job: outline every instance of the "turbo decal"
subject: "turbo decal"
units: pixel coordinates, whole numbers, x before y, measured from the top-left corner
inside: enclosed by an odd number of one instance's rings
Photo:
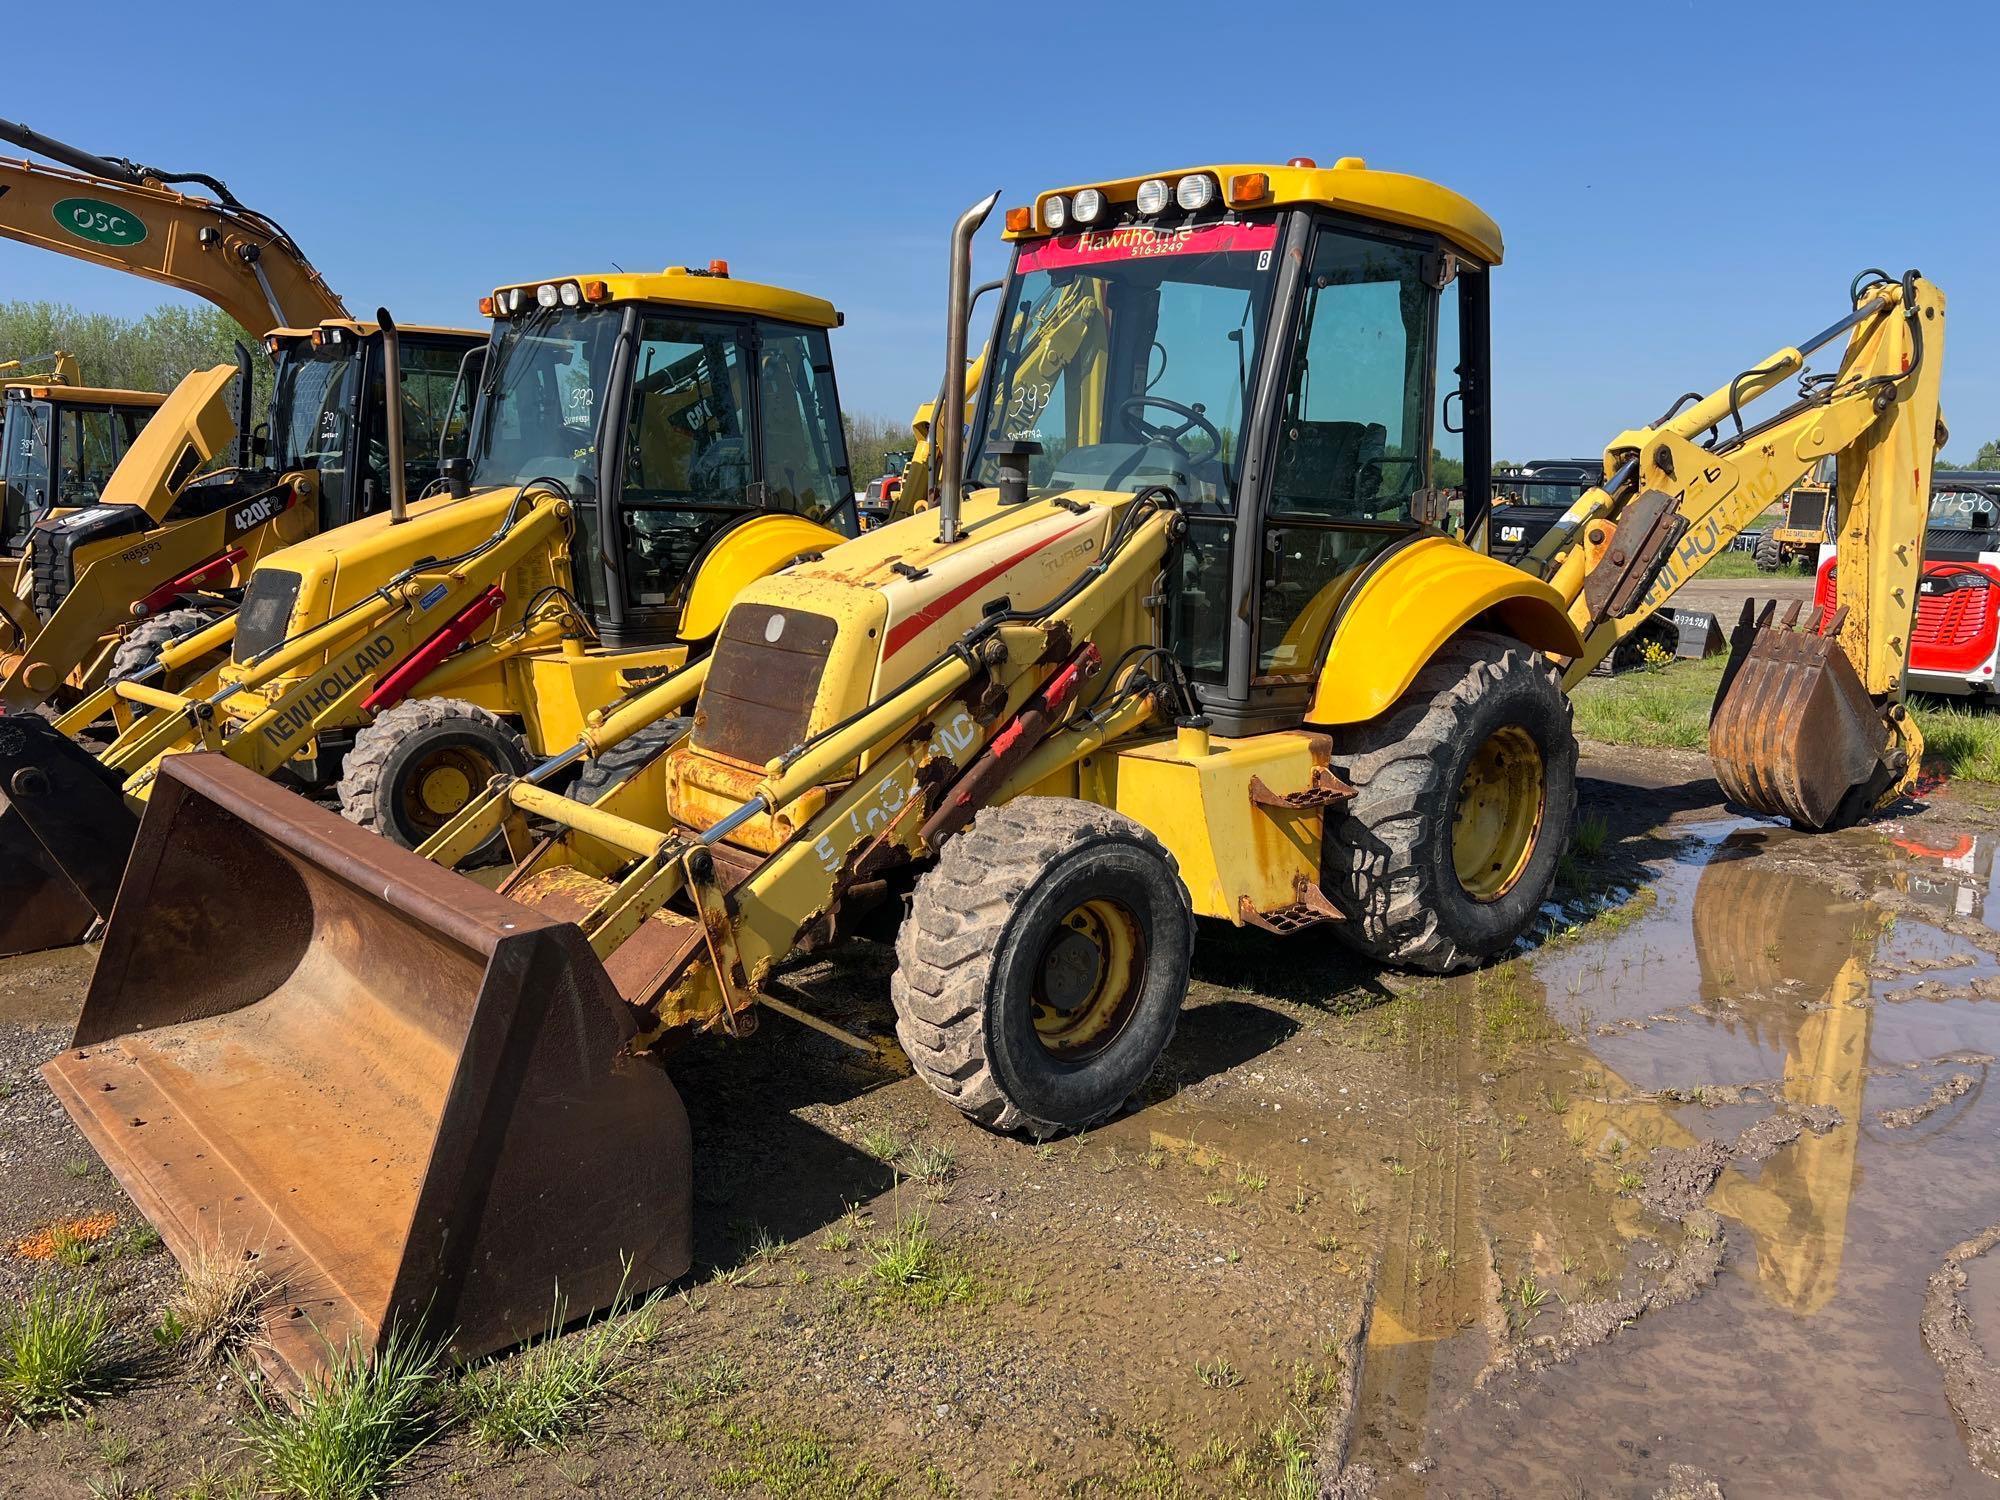
[[[382,634],[362,645],[304,690],[303,695],[262,727],[262,734],[270,745],[281,748],[291,742],[322,713],[357,686],[396,653],[396,642],[390,635]]]

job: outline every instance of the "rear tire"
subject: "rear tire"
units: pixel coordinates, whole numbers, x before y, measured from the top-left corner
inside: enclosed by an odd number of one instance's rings
[[[1764,573],[1777,573],[1784,562],[1784,548],[1775,535],[1767,532],[1758,541],[1754,554],[1755,567]]]
[[[1334,760],[1358,794],[1328,815],[1322,858],[1322,889],[1347,919],[1333,928],[1343,941],[1383,965],[1440,973],[1467,968],[1508,950],[1528,928],[1548,895],[1574,823],[1577,752],[1569,704],[1556,673],[1538,653],[1509,637],[1469,631],[1442,647],[1389,712],[1365,724],[1336,729]]]
[[[461,700],[432,698],[407,700],[388,709],[358,732],[345,760],[338,790],[343,816],[407,848],[416,848],[482,791],[494,774],[520,775],[529,767],[529,754],[524,738],[494,713]],[[474,859],[488,858],[505,845],[498,833],[475,853]]]
[[[1134,820],[1092,803],[1029,796],[979,813],[970,827],[946,844],[935,867],[919,880],[897,941],[898,966],[891,983],[899,1039],[919,1076],[962,1111],[990,1129],[1042,1136],[1087,1126],[1116,1112],[1146,1080],[1173,1034],[1189,982],[1194,926],[1191,903],[1171,855]]]
[[[109,676],[113,682],[135,678],[155,663],[166,647],[214,623],[214,617],[198,609],[183,609],[156,616],[141,623],[128,632],[113,654]],[[223,653],[217,652],[183,670],[182,676],[199,675],[202,670],[220,660]]]

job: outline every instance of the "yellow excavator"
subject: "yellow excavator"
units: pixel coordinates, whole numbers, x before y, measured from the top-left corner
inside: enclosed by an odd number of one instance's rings
[[[166,756],[213,749],[255,772],[336,798],[348,818],[409,848],[426,840],[488,783],[572,744],[594,716],[703,652],[744,583],[837,545],[857,529],[828,339],[840,315],[822,299],[730,277],[719,261],[707,271],[569,278],[503,287],[484,300],[495,330],[470,459],[451,464],[445,493],[413,504],[395,483],[403,436],[390,426],[390,510],[263,555],[251,568],[242,608],[161,651],[164,668],[197,674],[181,691],[139,676],[114,679],[55,720],[0,724],[0,780],[12,797],[0,858],[0,954],[77,942],[93,919],[110,913],[138,820]],[[68,736],[108,717],[121,733],[95,755]],[[619,762],[586,767],[585,790],[601,791]],[[386,363],[397,363],[400,333],[380,314]]]
[[[252,566],[265,552],[385,507],[389,496],[383,344],[376,324],[357,322],[288,234],[271,218],[241,204],[218,179],[94,155],[13,122],[0,121],[0,140],[48,160],[0,158],[0,236],[129,273],[202,297],[261,338],[275,375],[267,426],[255,433],[250,408],[250,357],[188,375],[133,438],[88,505],[41,515],[28,529],[13,588],[0,594],[0,710],[17,715],[52,701],[63,705],[107,681],[149,668],[164,645],[198,630],[235,606]],[[485,336],[464,330],[404,328],[398,379],[415,489],[437,482],[444,461],[463,453],[472,376]]]
[[[969,429],[942,424],[937,504],[746,588],[724,614],[711,654],[590,721],[569,749],[489,786],[414,853],[372,837],[221,754],[162,760],[74,1040],[45,1073],[80,1127],[179,1255],[251,1254],[281,1291],[270,1349],[295,1369],[421,1323],[475,1354],[544,1327],[557,1281],[573,1312],[678,1276],[690,1265],[691,1170],[685,1113],[659,1058],[696,1033],[750,1034],[765,1009],[832,1026],[776,976],[784,961],[875,925],[896,930],[896,1032],[919,1075],[982,1125],[1034,1135],[1084,1127],[1121,1107],[1161,1056],[1187,990],[1196,914],[1280,934],[1322,925],[1383,963],[1447,971],[1511,950],[1536,924],[1574,821],[1576,749],[1564,687],[1822,451],[1839,453],[1848,616],[1822,634],[1747,626],[1717,722],[1775,729],[1745,746],[1750,806],[1783,812],[1800,784],[1872,804],[1915,766],[1887,641],[1906,634],[1935,428],[1943,301],[1922,278],[1864,279],[1835,328],[1657,424],[1621,435],[1538,578],[1446,537],[1430,472],[1437,409],[1454,409],[1475,514],[1490,471],[1487,287],[1502,255],[1498,226],[1458,193],[1354,160],[1197,168],[1055,189],[1005,216],[1015,253]],[[566,768],[684,714],[692,726],[594,803],[550,788]],[[945,389],[965,369],[972,238],[999,195],[964,214],[953,232]],[[1696,442],[1845,332],[1838,366],[1771,419]],[[450,870],[499,838],[513,863],[497,891]],[[1838,728],[1857,755],[1831,769],[1797,725]]]
[[[158,393],[84,386],[77,359],[58,350],[49,355],[0,361],[0,560],[21,557],[34,524],[53,511],[72,510],[98,501],[112,472],[164,398]],[[23,592],[17,583],[4,591],[18,598]]]

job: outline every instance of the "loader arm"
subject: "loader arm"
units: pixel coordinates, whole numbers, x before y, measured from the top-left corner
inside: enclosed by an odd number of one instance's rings
[[[349,317],[348,310],[288,234],[271,219],[239,203],[220,184],[196,175],[177,177],[120,160],[93,157],[12,122],[0,121],[0,141],[68,165],[0,157],[0,236],[113,269],[125,271],[207,300],[254,334],[280,327],[311,327],[327,319]],[[217,194],[213,198],[182,192],[168,184],[173,181],[201,182]]]
[[[1852,313],[1800,346],[1784,348],[1701,400],[1649,427],[1623,433],[1605,450],[1606,483],[1584,494],[1523,564],[1547,579],[1564,600],[1586,647],[1564,667],[1571,687],[1651,618],[1745,527],[1833,456],[1838,462],[1839,605],[1829,620],[1813,615],[1798,632],[1797,607],[1774,632],[1769,609],[1741,621],[1711,727],[1711,745],[1725,789],[1735,800],[1816,828],[1850,820],[1910,784],[1917,774],[1922,739],[1901,705],[1932,468],[1942,437],[1939,398],[1945,302],[1935,287],[1912,271],[1900,283],[1882,279],[1859,289]],[[1792,403],[1756,425],[1741,426],[1743,406],[1797,375],[1802,391]],[[1828,376],[1805,379],[1807,355],[1847,336],[1839,367]],[[1697,439],[1733,421],[1739,429],[1702,445]]]

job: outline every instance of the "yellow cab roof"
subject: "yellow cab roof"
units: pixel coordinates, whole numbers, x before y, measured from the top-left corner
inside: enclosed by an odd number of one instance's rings
[[[1047,198],[1060,194],[1067,197],[1084,188],[1098,188],[1113,205],[1132,205],[1142,181],[1163,177],[1170,185],[1195,172],[1214,176],[1226,202],[1240,210],[1317,206],[1415,229],[1432,231],[1487,265],[1499,265],[1503,255],[1503,238],[1497,223],[1465,197],[1424,178],[1369,168],[1361,157],[1343,157],[1328,169],[1314,165],[1228,164],[1188,167],[1130,177],[1081,183],[1036,193],[1033,230],[1007,232],[1006,239],[1019,240],[1049,233],[1042,207]],[[1230,180],[1263,173],[1267,190],[1253,199],[1234,203],[1229,195]]]
[[[370,338],[380,333],[380,323],[350,319],[327,319],[315,328],[278,328],[270,330],[263,336],[266,341],[278,340],[285,341],[308,339],[319,329],[339,329],[357,338]],[[483,343],[489,338],[486,331],[433,325],[407,324],[397,321],[396,326],[399,333],[452,338]]]
[[[32,379],[0,381],[0,387],[9,390],[25,390],[33,399],[44,399],[81,404],[122,406],[155,409],[167,399],[160,393],[96,387],[71,386],[46,379]]]
[[[548,278],[505,284],[496,289],[496,294],[518,286],[532,296],[537,286],[573,282],[585,287],[600,283],[606,291],[591,302],[642,302],[663,303],[698,310],[756,314],[787,322],[828,329],[842,325],[842,315],[826,300],[785,288],[679,266],[670,266],[659,272],[624,272]]]

